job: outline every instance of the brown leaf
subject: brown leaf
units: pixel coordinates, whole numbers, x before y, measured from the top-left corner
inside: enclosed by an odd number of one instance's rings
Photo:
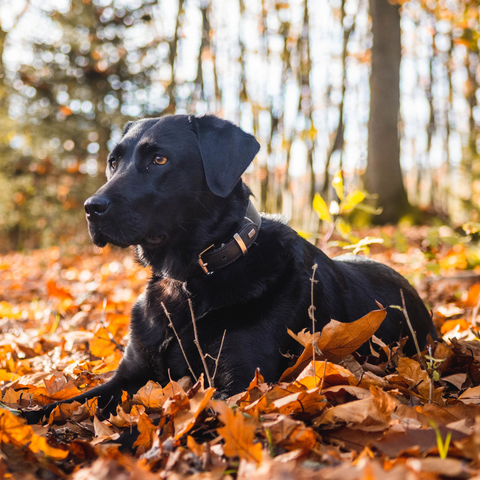
[[[443,425],[445,426],[453,422],[464,419],[468,419],[468,426],[474,425],[474,419],[480,415],[480,406],[474,405],[467,405],[460,402],[453,406],[441,407],[434,404],[426,404],[422,406],[411,407],[404,405],[399,405],[395,411],[395,416],[403,420],[408,419],[413,419],[419,422],[426,427],[430,427],[429,420],[433,420],[438,426]]]
[[[461,401],[466,404],[474,404],[479,405],[480,403],[480,386],[475,386],[477,387],[468,388],[457,398]]]
[[[295,414],[304,418],[318,415],[327,405],[324,401],[324,397],[319,394],[320,388],[321,387],[313,388],[313,389],[290,394],[272,402],[271,403],[268,408],[268,412],[278,412],[286,415]]]
[[[422,369],[420,364],[411,358],[399,357],[398,363],[397,372],[410,382],[410,386],[415,386],[423,400],[429,400],[430,392],[430,380],[427,373]],[[442,396],[443,388],[444,387],[433,389],[433,396],[432,401],[443,406],[443,401]]]
[[[358,320],[350,323],[344,323],[333,320],[323,328],[320,338],[317,342],[317,346],[326,358],[334,363],[340,361],[348,355],[356,350],[371,337],[378,329],[382,323],[386,315],[386,308],[372,311]]]
[[[345,425],[353,429],[359,429],[365,431],[380,431],[389,427],[393,421],[391,416],[399,402],[396,399],[387,393],[375,387],[370,387],[371,396],[363,399],[350,402],[346,404],[336,406],[327,411],[313,423],[317,426],[328,429]]]
[[[396,426],[385,434],[381,439],[374,443],[374,446],[381,452],[391,458],[394,458],[415,447],[418,447],[420,453],[426,452],[437,446],[437,438],[434,428],[424,429],[414,429],[403,426]],[[461,439],[466,437],[466,434],[441,426],[440,425],[439,429],[443,442],[449,433],[452,435],[452,441]]]
[[[219,417],[225,426],[217,429],[218,433],[224,438],[225,442],[224,452],[227,457],[238,457],[250,461],[256,462],[257,464],[261,462],[263,457],[262,451],[262,447],[260,443],[253,443],[255,432],[255,428],[246,424],[245,419],[240,412],[234,413],[230,407],[224,402],[217,401],[213,403],[213,408],[219,413]]]
[[[269,432],[272,443],[290,451],[295,449],[310,450],[314,447],[317,442],[316,433],[310,428],[305,426],[303,422],[297,421],[285,415],[280,415],[277,420],[270,422],[264,422],[262,425],[265,430]]]
[[[287,333],[293,338],[297,341],[303,346],[305,347],[309,344],[313,342],[314,336],[313,334],[309,332],[307,328],[305,328],[300,332],[297,334],[293,333],[288,327],[287,329]],[[320,332],[316,332],[315,334],[315,338],[316,340],[320,336]]]
[[[104,436],[107,437],[112,436],[115,432],[109,427],[104,423],[99,420],[97,416],[94,416],[94,420],[95,436],[98,437]]]
[[[189,400],[189,407],[178,412],[174,417],[175,435],[175,439],[181,438],[185,433],[189,432],[194,425],[200,413],[206,408],[210,401],[215,390],[214,388],[209,388],[205,391],[200,381],[191,389],[194,390],[197,386],[197,391]]]
[[[110,423],[119,428],[125,428],[138,423],[140,417],[145,411],[145,407],[142,405],[133,405],[130,411],[130,413],[126,413],[121,406],[117,406],[117,415],[115,416],[111,414],[109,420]]]
[[[332,320],[324,327],[319,338],[316,342],[317,346],[322,354],[315,356],[317,360],[327,359],[332,362],[337,363],[356,350],[372,336],[380,326],[386,315],[386,309],[381,309],[372,311],[358,320],[350,323],[344,323]],[[297,360],[296,364],[285,371],[280,380],[281,381],[289,381],[298,376],[313,358],[313,348],[310,342]]]

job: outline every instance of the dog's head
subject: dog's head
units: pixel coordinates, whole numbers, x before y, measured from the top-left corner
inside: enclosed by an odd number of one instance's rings
[[[202,219],[212,214],[211,203],[221,202],[231,195],[242,174],[258,152],[259,145],[255,138],[231,123],[213,116],[196,117],[184,115],[178,115],[129,122],[126,127],[122,139],[109,155],[107,165],[107,183],[84,203],[91,236],[96,245],[105,246],[108,242],[118,246],[140,245],[144,249],[158,249],[191,236],[194,228],[202,223]]]

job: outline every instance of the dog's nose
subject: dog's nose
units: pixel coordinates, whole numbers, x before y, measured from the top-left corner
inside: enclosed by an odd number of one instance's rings
[[[105,213],[110,206],[110,202],[108,198],[104,196],[94,196],[87,199],[84,204],[85,210],[88,217],[97,217]]]

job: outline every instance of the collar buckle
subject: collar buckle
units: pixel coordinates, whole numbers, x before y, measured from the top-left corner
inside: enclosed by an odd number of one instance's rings
[[[206,268],[208,265],[209,264],[202,259],[202,255],[209,250],[214,247],[214,244],[212,244],[199,254],[198,262],[205,274],[209,275],[213,274],[213,271],[210,271]]]
[[[249,200],[243,224],[238,231],[228,242],[224,243],[219,247],[215,249],[213,244],[199,254],[198,263],[205,275],[211,275],[216,271],[229,265],[238,259],[246,255],[250,246],[253,244],[258,235],[261,226],[262,220],[261,216]],[[213,251],[208,251],[212,249],[213,247]]]

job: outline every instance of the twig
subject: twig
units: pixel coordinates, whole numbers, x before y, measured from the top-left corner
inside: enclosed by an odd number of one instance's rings
[[[324,370],[320,387],[319,394],[322,392],[324,385],[324,383],[326,375],[327,363],[327,359],[325,359],[324,362]],[[315,376],[315,381],[316,379],[316,374]]]
[[[433,373],[432,371],[430,375],[430,371],[427,371],[430,381],[429,386],[429,403],[432,403],[433,401],[434,381],[433,377]],[[432,351],[431,352],[431,347],[430,344],[428,348],[429,350],[429,355],[432,359],[433,358]]]
[[[189,369],[196,383],[198,381],[197,377],[195,375],[187,357],[180,338],[174,326],[169,313],[166,308],[165,304],[162,301],[161,304],[167,317],[169,321],[169,325],[172,329],[176,337],[183,355],[185,359]]]
[[[427,370],[427,366],[422,355],[418,342],[417,337],[410,320],[409,317],[406,307],[405,298],[404,299],[403,289],[400,289],[400,291],[402,302],[402,309],[408,326],[412,335],[413,340],[419,357],[420,362],[424,368],[426,370]]]
[[[430,381],[429,392],[429,404],[433,403],[433,384],[434,380],[433,375],[433,370],[428,368],[419,346],[416,334],[409,318],[407,310],[404,296],[403,289],[400,289],[400,292],[402,300],[402,309],[409,328],[412,335],[415,346],[418,354],[419,360],[422,366],[427,373]]]
[[[198,335],[196,325],[195,316],[193,311],[193,307],[191,299],[189,297],[188,301],[190,309],[193,327],[194,329],[194,338],[195,336],[194,342],[196,345],[200,355],[208,382],[209,386],[209,387],[213,387],[212,379],[211,379],[210,375],[206,362],[205,357],[203,353],[198,339]]]
[[[319,265],[315,263],[312,268],[313,271],[311,279],[311,304],[308,310],[309,317],[312,321],[312,335],[313,365],[314,373],[315,387],[317,387],[316,369],[315,362],[315,349],[316,345],[315,338],[315,324],[316,320],[314,314],[316,308],[314,305],[314,284],[319,282],[314,279],[316,271]]]
[[[218,364],[221,353],[223,346],[226,333],[226,330],[224,330],[221,343],[217,357],[217,358],[212,357],[209,353],[205,354],[205,356],[211,358],[215,363],[215,368],[214,373],[212,377],[212,385],[214,382],[214,380],[217,372]]]

